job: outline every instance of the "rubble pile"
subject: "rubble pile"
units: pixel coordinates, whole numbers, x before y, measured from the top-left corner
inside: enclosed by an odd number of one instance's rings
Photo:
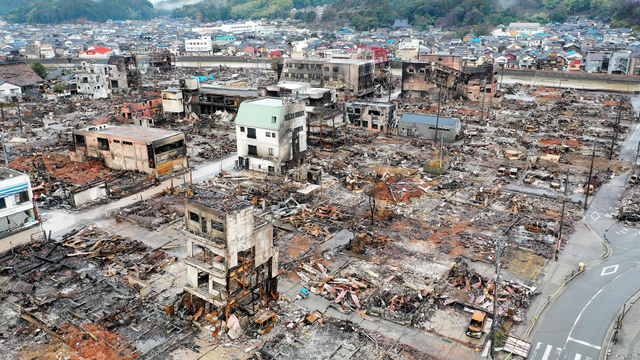
[[[146,200],[138,201],[130,205],[120,209],[110,215],[118,221],[125,220],[137,225],[153,230],[160,229],[172,223],[183,219],[185,211],[183,198],[172,196],[163,196]]]

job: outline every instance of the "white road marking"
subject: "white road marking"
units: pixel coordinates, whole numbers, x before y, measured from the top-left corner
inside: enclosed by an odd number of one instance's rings
[[[617,272],[618,268],[619,265],[612,265],[614,266],[609,266],[602,269],[601,276],[604,276],[613,274]]]
[[[562,348],[558,348],[560,347],[556,348],[556,354],[555,359],[558,360],[559,360],[562,350]]]
[[[577,340],[572,338],[569,338],[569,340],[577,343],[583,345],[594,348],[594,349],[601,350],[601,346],[591,344],[584,341]]]
[[[581,354],[576,354],[575,358],[573,359],[576,360],[581,360],[582,357]]]
[[[548,344],[545,350],[545,351],[541,360],[548,360],[548,358],[553,348],[553,346]]]
[[[593,220],[596,221],[598,218],[599,220],[600,215],[596,212],[598,211],[595,211],[590,215]]]
[[[532,358],[533,359],[535,359],[538,352],[542,345],[542,342],[538,342],[533,353]]]

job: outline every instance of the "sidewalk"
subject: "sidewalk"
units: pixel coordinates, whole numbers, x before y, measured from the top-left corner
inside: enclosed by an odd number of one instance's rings
[[[640,359],[640,322],[637,320],[640,319],[640,304],[636,304],[629,307],[625,314],[622,326],[618,333],[618,343],[612,344],[610,353],[608,357],[610,359],[624,359],[628,360],[635,359]],[[603,351],[607,351],[604,348]]]
[[[558,261],[551,260],[546,264],[537,280],[533,284],[541,292],[536,298],[531,305],[524,320],[516,327],[511,332],[511,334],[520,337],[530,338],[531,331],[530,326],[538,319],[535,317],[542,317],[548,301],[553,302],[562,291],[558,291],[566,281],[574,275],[578,274],[579,264],[584,262],[586,265],[585,270],[587,270],[597,262],[601,262],[601,257],[607,250],[599,236],[588,228],[584,221],[580,221],[575,223],[575,231],[568,240],[563,250],[561,250]]]

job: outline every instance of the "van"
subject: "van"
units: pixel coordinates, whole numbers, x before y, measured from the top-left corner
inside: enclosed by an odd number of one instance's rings
[[[469,324],[467,331],[466,330],[466,335],[473,338],[479,339],[482,337],[487,315],[484,311],[475,310]]]

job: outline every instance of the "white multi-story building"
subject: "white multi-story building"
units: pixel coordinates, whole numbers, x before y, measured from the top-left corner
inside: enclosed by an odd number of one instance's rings
[[[238,166],[241,168],[280,174],[300,164],[306,155],[307,145],[305,105],[305,101],[291,98],[262,98],[255,100],[242,102],[235,121],[238,153]]]
[[[516,31],[520,36],[527,37],[531,36],[535,34],[544,32],[544,27],[541,26],[540,23],[510,23],[508,30],[511,31]]]
[[[109,77],[109,65],[101,64],[90,64],[83,62],[82,64],[83,70],[75,74],[76,82],[76,90],[78,94],[85,98],[92,99],[99,99],[108,98],[111,92]]]
[[[224,32],[232,33],[255,32],[261,30],[261,23],[250,21],[246,21],[248,22],[238,23],[224,24],[216,28],[217,29]]]
[[[212,52],[212,43],[211,36],[202,36],[198,39],[185,39],[185,51],[188,53],[194,53],[197,55],[210,55]]]
[[[26,228],[30,226],[38,223],[38,217],[34,206],[32,190],[29,176],[20,172],[6,168],[0,168],[0,234],[5,234],[12,231]]]

